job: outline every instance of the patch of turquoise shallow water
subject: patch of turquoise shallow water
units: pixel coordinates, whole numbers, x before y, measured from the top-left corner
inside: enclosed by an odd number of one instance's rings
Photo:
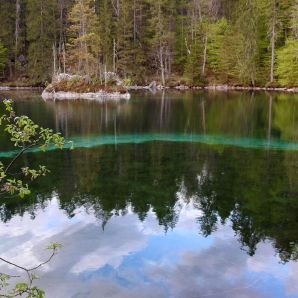
[[[106,135],[82,137],[74,137],[70,139],[66,139],[66,143],[63,149],[86,148],[91,148],[99,146],[108,145],[135,144],[139,144],[147,142],[167,142],[198,143],[213,145],[235,146],[244,148],[261,149],[297,150],[298,150],[298,143],[272,139],[274,140],[251,138],[239,138],[224,136],[209,135],[185,134],[144,134],[120,135],[114,134],[116,135]],[[0,157],[7,158],[12,157],[19,151],[13,150],[9,151],[4,151],[0,152]],[[26,152],[40,152],[42,151],[39,147],[30,149]],[[56,150],[58,149],[52,146],[46,149],[48,150]]]

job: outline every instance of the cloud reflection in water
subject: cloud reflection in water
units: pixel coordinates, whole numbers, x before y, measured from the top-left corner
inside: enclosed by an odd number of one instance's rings
[[[298,297],[297,278],[298,268],[297,263],[290,262],[285,265],[280,264],[269,242],[259,243],[256,255],[251,257],[241,250],[229,223],[224,226],[219,226],[218,230],[206,238],[199,234],[196,220],[200,215],[200,210],[193,208],[191,200],[188,205],[182,199],[177,202],[180,207],[179,219],[175,229],[165,232],[163,227],[159,226],[154,213],[150,211],[144,222],[140,221],[130,208],[124,216],[113,216],[103,231],[101,224],[92,214],[88,214],[82,209],[77,209],[75,217],[69,218],[59,207],[58,198],[53,198],[46,208],[38,213],[33,221],[28,213],[22,217],[16,216],[8,224],[0,223],[1,242],[0,247],[0,254],[23,265],[34,265],[47,256],[43,248],[52,241],[63,242],[64,248],[54,260],[39,272],[41,278],[38,283],[44,289],[49,297],[128,297],[132,298],[169,297]],[[2,265],[1,271],[10,271]]]

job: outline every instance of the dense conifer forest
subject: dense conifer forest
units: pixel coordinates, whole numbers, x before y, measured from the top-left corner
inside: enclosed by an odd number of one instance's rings
[[[101,78],[103,73],[107,71],[117,72],[127,83],[144,84],[156,79],[160,84],[169,86],[178,82],[191,85],[224,84],[250,86],[298,86],[298,0],[9,0],[0,0],[0,77],[3,82],[13,82],[20,85],[24,84],[39,85],[50,81],[54,74],[60,72],[87,75],[96,80]]]

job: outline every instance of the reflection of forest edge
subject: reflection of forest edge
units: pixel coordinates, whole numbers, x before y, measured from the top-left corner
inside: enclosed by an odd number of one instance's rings
[[[38,185],[33,186],[33,195],[27,200],[9,199],[0,207],[0,216],[2,221],[9,221],[14,215],[29,212],[34,217],[36,210],[46,207],[48,200],[56,193],[60,200],[60,206],[70,217],[75,216],[75,210],[82,206],[98,218],[104,227],[112,216],[119,216],[125,214],[129,206],[143,221],[150,209],[154,212],[159,222],[165,229],[174,228],[179,218],[179,206],[177,196],[177,191],[184,192],[183,200],[194,202],[195,207],[203,211],[198,221],[198,231],[207,237],[222,223],[230,223],[244,249],[252,256],[255,252],[257,244],[265,240],[270,240],[283,261],[298,258],[297,243],[298,220],[297,179],[298,155],[294,152],[251,150],[218,146],[212,147],[204,145],[180,143],[153,142],[140,145],[104,146],[92,149],[31,154],[24,157],[23,162],[34,165],[45,164],[51,169],[51,174],[39,181]]]
[[[157,133],[174,133],[220,135],[266,139],[275,139],[289,141],[298,141],[298,101],[296,95],[256,93],[224,92],[203,92],[173,93],[143,94],[134,93],[132,99],[129,103],[117,105],[109,102],[102,103],[79,101],[44,102],[37,98],[16,101],[16,110],[18,114],[26,114],[41,125],[52,128],[63,133],[64,137],[99,135]],[[0,135],[1,149],[7,149],[7,140],[1,132]]]

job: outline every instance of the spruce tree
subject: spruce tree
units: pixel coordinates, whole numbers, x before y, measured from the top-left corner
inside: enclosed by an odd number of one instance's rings
[[[7,50],[1,42],[0,43],[0,71],[3,71],[5,67],[7,60]]]
[[[277,51],[277,70],[278,80],[282,85],[287,86],[298,86],[298,0],[295,0],[292,7],[290,15],[291,16],[290,23],[290,27],[292,31],[286,42],[286,44]]]
[[[131,75],[131,71],[133,67],[134,62],[133,55],[133,19],[132,10],[133,0],[120,0],[119,5],[119,14],[117,18],[116,28],[117,26],[116,35],[116,49],[117,53],[116,57],[117,57],[116,69],[122,76]]]
[[[173,52],[175,37],[175,6],[173,6],[173,2],[169,0],[161,1],[163,0],[150,0],[151,7],[150,30],[150,41],[152,57],[151,63],[155,65],[159,72],[162,85],[166,85],[166,80],[171,73],[171,69],[173,58]]]
[[[10,79],[13,77],[14,71],[13,66],[15,58],[14,51],[14,45],[15,39],[14,41],[15,19],[15,5],[14,1],[2,1],[4,0],[0,1],[0,39],[3,45],[7,50],[7,59],[6,63],[8,72],[8,76]]]
[[[31,78],[34,83],[42,83],[50,79],[54,72],[65,71],[76,73],[94,75],[102,75],[103,71],[116,71],[122,76],[141,84],[146,81],[156,79],[163,84],[178,76],[184,76],[192,83],[224,83],[250,85],[264,85],[279,82],[286,83],[285,74],[286,60],[291,61],[295,55],[294,47],[298,34],[298,0],[141,0],[14,0],[8,1],[0,0],[0,40],[6,49],[7,57],[3,73],[7,79],[14,80],[22,76]],[[293,73],[292,68],[288,68],[289,73]],[[283,61],[281,52],[286,55]]]
[[[257,0],[241,0],[239,3],[239,15],[237,19],[236,26],[238,32],[240,32],[239,39],[235,40],[237,44],[237,52],[236,54],[238,59],[236,67],[238,72],[238,77],[242,84],[247,84],[256,85],[258,73],[259,53],[257,36],[257,12],[255,2]]]
[[[90,76],[99,74],[99,55],[100,51],[99,49],[100,41],[98,31],[98,20],[95,12],[94,1],[90,0],[76,0],[69,14],[69,21],[70,25],[69,30],[69,42],[67,46],[67,52],[68,66],[72,73],[82,74]]]
[[[277,52],[277,71],[278,79],[281,84],[285,86],[298,86],[298,39],[288,39],[284,47],[280,48]]]
[[[27,5],[27,17],[26,21],[27,31],[27,39],[29,43],[28,54],[28,73],[35,84],[36,83],[41,83],[50,80],[53,72],[53,67],[52,63],[53,59],[51,59],[53,46],[56,47],[57,35],[57,2],[54,0],[28,0]]]
[[[113,22],[112,8],[109,0],[101,0],[98,7],[99,23],[99,34],[101,37],[100,41],[101,55],[101,62],[105,69],[115,71],[113,63],[113,54],[115,37],[113,34],[114,29]]]

